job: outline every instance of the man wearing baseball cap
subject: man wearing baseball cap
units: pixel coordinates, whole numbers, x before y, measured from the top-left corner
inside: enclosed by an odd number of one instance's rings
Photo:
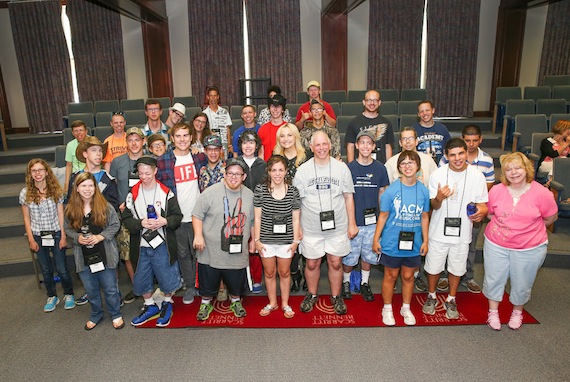
[[[323,115],[327,123],[333,127],[337,126],[336,125],[336,118],[337,118],[331,105],[325,101],[321,99],[320,89],[321,89],[320,85],[317,81],[313,80],[307,84],[307,93],[309,96],[309,101],[303,104],[299,109],[296,118],[295,124],[299,130],[302,130],[306,121],[308,120],[312,120],[312,116],[310,111],[311,101],[316,100],[322,103],[325,109]]]
[[[111,161],[110,174],[116,179],[120,204],[120,211],[124,210],[124,203],[128,193],[133,186],[139,182],[139,177],[136,171],[135,166],[136,161],[143,156],[144,138],[144,133],[139,127],[131,127],[126,132],[127,152]],[[130,239],[128,230],[122,225],[117,237],[117,241],[119,245],[120,258],[125,262],[125,267],[131,283],[133,282],[134,272],[133,263],[131,262],[130,249]],[[130,303],[134,301],[135,296],[132,290],[125,295],[123,302]]]
[[[250,237],[253,218],[253,192],[243,185],[246,175],[247,165],[241,158],[229,158],[226,163],[226,169],[224,179],[208,188],[201,194],[196,203],[192,213],[193,217],[192,221],[195,233],[193,245],[197,252],[200,295],[202,299],[196,320],[203,321],[207,320],[213,310],[212,301],[218,290],[221,280],[226,285],[230,299],[230,309],[238,319],[247,315],[240,298],[243,292],[246,279],[246,270],[249,259],[249,252],[254,252],[253,240],[248,244]]]
[[[204,140],[205,153],[208,160],[206,164],[200,169],[199,180],[200,192],[202,192],[208,187],[219,182],[224,178],[225,170],[225,164],[222,160],[222,142],[220,136],[216,135],[209,135]]]
[[[177,123],[183,122],[184,118],[185,118],[186,108],[182,103],[176,103],[171,107],[169,109],[169,115],[165,123],[169,128],[171,128]]]

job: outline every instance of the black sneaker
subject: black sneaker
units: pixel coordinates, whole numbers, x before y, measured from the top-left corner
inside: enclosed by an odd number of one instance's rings
[[[350,287],[350,282],[343,282],[342,287],[342,295],[343,299],[351,299],[352,297],[352,295]]]
[[[136,298],[133,291],[132,290],[127,293],[127,294],[123,299],[124,303],[129,304],[133,302]]]
[[[334,310],[337,315],[343,315],[347,313],[347,307],[343,300],[342,296],[331,296],[331,301]]]
[[[307,292],[300,306],[300,310],[305,313],[307,313],[311,311],[318,300],[318,296],[314,296],[310,293]]]
[[[298,271],[294,273],[291,273],[291,292],[296,293],[294,292],[298,292],[301,288],[301,286],[302,276],[300,271]]]
[[[370,285],[367,283],[363,283],[365,284],[361,284],[360,288],[360,292],[362,296],[365,301],[374,301],[374,294],[372,293]]]
[[[414,283],[415,289],[420,292],[424,292],[428,291],[428,288],[424,280],[421,276],[417,275],[419,276],[415,278]]]

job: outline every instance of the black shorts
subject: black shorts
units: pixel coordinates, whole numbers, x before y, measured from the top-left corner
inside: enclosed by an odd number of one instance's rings
[[[411,268],[418,268],[421,264],[421,257],[420,255],[408,257],[398,257],[390,256],[382,252],[379,263],[384,266],[389,268],[398,269],[404,266]]]
[[[233,296],[242,296],[243,291],[246,280],[246,268],[240,269],[218,269],[205,264],[198,264],[198,276],[200,296],[205,297],[214,297],[217,293],[221,280],[225,284],[229,294]]]

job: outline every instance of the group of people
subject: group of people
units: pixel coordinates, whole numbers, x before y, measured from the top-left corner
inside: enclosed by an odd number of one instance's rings
[[[346,131],[347,164],[341,160],[340,139],[333,108],[320,97],[320,83],[311,80],[306,88],[310,100],[301,106],[294,122],[278,86],[268,88],[268,104],[256,122],[256,109],[247,105],[242,107],[243,126],[232,133],[228,111],[219,106],[220,90],[212,86],[206,90],[207,107],[185,124],[185,105],[172,105],[166,124],[160,120],[162,109],[158,100],[146,100],[147,125],[127,129],[123,112],[112,114],[113,134],[103,142],[87,135],[85,126],[80,120],[70,124],[75,139],[68,144],[66,184],[62,190],[46,162],[36,158],[28,164],[26,184],[20,195],[30,248],[38,254],[48,295],[44,311],[53,311],[58,303],[49,252],[53,253],[64,291],[65,309],[75,307],[73,284],[64,258],[68,241],[73,247],[76,266],[92,309],[84,329],[91,330],[103,319],[101,289],[116,330],[125,326],[119,307],[140,297],[145,301],[141,313],[130,321],[134,327],[155,320],[158,327],[168,326],[174,313],[172,296],[184,287],[183,304],[191,304],[200,296],[197,320],[206,321],[213,310],[213,300],[230,300],[230,309],[237,318],[247,316],[241,300],[247,288],[258,294],[264,281],[269,303],[258,313],[266,317],[279,308],[288,320],[296,315],[289,301],[290,292],[307,290],[299,310],[308,314],[317,304],[321,262],[326,257],[332,308],[337,315],[347,314],[346,300],[352,299],[351,276],[360,263],[360,294],[365,301],[375,300],[369,277],[373,265],[383,264],[382,297],[382,322],[388,326],[396,325],[392,304],[395,282],[401,277],[403,303],[399,311],[407,326],[417,323],[410,306],[414,288],[428,293],[421,311],[432,316],[442,302],[447,319],[459,319],[457,291],[461,282],[474,294],[482,291],[473,277],[476,238],[486,217],[490,220],[485,229],[483,294],[489,299],[488,326],[499,331],[501,326],[498,310],[508,278],[511,282],[510,300],[514,306],[508,326],[517,330],[522,324],[522,308],[528,302],[534,279],[546,255],[546,227],[557,219],[557,206],[549,190],[534,181],[534,167],[521,152],[501,156],[502,182],[496,185],[492,158],[479,148],[483,135],[476,125],[465,126],[461,138],[451,138],[445,126],[434,120],[435,108],[429,100],[418,103],[419,123],[402,129],[399,140],[402,151],[393,155],[394,133],[390,122],[379,114],[380,94],[373,89],[365,93],[362,113],[352,120]],[[118,289],[116,269],[122,259],[133,288],[123,298]],[[568,134],[564,131],[564,143],[553,149],[567,151]],[[449,290],[446,299],[438,300],[436,292]]]

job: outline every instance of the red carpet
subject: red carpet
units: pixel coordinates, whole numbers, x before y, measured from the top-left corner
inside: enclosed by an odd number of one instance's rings
[[[169,328],[200,327],[270,328],[324,328],[347,327],[379,327],[384,326],[381,319],[381,310],[382,304],[381,295],[375,295],[375,302],[365,302],[359,294],[355,294],[351,300],[345,300],[349,311],[346,315],[341,316],[334,314],[329,295],[321,295],[317,304],[311,313],[302,313],[299,308],[303,296],[290,296],[290,304],[296,313],[293,319],[286,319],[280,309],[272,312],[269,316],[261,317],[258,312],[269,302],[266,296],[246,296],[243,300],[243,305],[249,315],[243,318],[236,318],[230,310],[228,301],[221,303],[214,300],[214,310],[207,321],[201,322],[196,320],[196,315],[199,308],[199,297],[190,305],[184,305],[179,297],[175,297],[174,312]],[[424,315],[421,310],[427,295],[426,293],[414,294],[411,307],[417,321],[416,326],[475,325],[486,325],[487,313],[487,301],[483,294],[474,294],[467,292],[459,292],[457,299],[460,316],[459,320],[448,320],[445,316],[445,311],[443,303],[447,294],[438,294],[438,304],[435,316]],[[499,313],[503,324],[508,322],[512,308],[506,294],[500,308]],[[405,326],[403,319],[398,312],[401,306],[401,294],[395,294],[393,300],[394,314],[396,321],[396,326]],[[534,324],[539,322],[525,310],[523,323],[528,324]],[[154,320],[140,327],[147,328],[156,328]]]

